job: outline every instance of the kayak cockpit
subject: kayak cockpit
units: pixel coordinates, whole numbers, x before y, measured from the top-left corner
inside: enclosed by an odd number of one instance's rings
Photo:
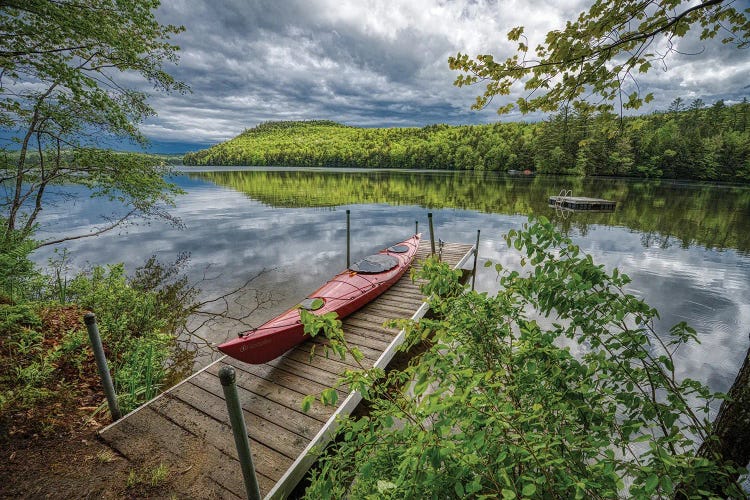
[[[380,253],[368,256],[363,259],[352,264],[348,269],[354,272],[365,274],[372,274],[385,272],[399,265],[399,260],[392,256]]]

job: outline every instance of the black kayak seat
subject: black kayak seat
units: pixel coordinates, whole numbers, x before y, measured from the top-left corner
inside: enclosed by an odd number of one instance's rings
[[[387,251],[394,253],[405,253],[409,251],[410,247],[407,245],[400,244],[402,245],[395,245],[388,248]]]
[[[395,267],[399,264],[399,260],[392,256],[385,254],[375,254],[369,256],[350,265],[349,269],[355,272],[365,274],[373,274],[387,271]]]

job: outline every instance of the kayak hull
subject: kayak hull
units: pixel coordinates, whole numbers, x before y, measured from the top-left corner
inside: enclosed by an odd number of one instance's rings
[[[398,281],[412,263],[422,235],[418,234],[381,252],[375,257],[394,259],[398,262],[394,267],[381,272],[371,273],[356,272],[348,269],[338,274],[310,295],[307,300],[321,299],[322,306],[309,312],[319,315],[334,312],[341,318],[348,316],[376,298]],[[300,319],[300,306],[296,306],[253,330],[241,333],[239,337],[217,346],[222,352],[241,361],[252,364],[260,364],[268,362],[280,356],[292,348],[308,339]]]

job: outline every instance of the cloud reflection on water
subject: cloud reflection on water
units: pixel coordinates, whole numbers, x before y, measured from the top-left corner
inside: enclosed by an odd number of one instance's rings
[[[212,279],[203,284],[205,295],[217,295],[242,284],[248,277],[264,269],[269,270],[253,285],[273,293],[275,303],[252,318],[255,325],[291,306],[345,266],[345,209],[351,209],[353,260],[402,239],[412,233],[416,219],[422,232],[427,233],[427,211],[433,211],[436,235],[446,241],[474,243],[477,228],[481,230],[480,259],[501,263],[506,267],[517,265],[517,259],[507,248],[500,235],[525,223],[526,216],[482,212],[477,210],[448,208],[432,209],[410,204],[392,206],[386,203],[353,204],[330,207],[274,207],[231,188],[183,175],[175,179],[188,193],[178,198],[173,212],[187,226],[183,231],[157,221],[90,239],[71,242],[66,245],[73,255],[73,265],[79,268],[92,264],[124,262],[131,271],[154,253],[164,262],[173,261],[182,252],[190,253],[190,277],[196,280],[205,275]],[[582,226],[568,225],[569,236],[608,270],[617,267],[634,279],[629,289],[661,312],[661,331],[679,321],[686,321],[697,329],[703,344],[679,351],[678,374],[707,381],[715,391],[729,388],[747,350],[750,319],[750,258],[741,252],[675,244],[662,249],[658,244],[643,245],[652,240],[639,231],[620,226],[613,220]],[[89,200],[81,189],[68,191],[75,197],[45,210],[42,236],[84,232],[101,222],[99,214],[117,212],[117,206],[104,200]],[[480,261],[477,289],[491,291],[496,289],[495,270],[482,267]],[[211,332],[211,340],[218,342],[237,334],[237,326]],[[52,254],[50,248],[35,253],[36,260],[43,265]],[[437,176],[435,182],[445,182],[445,176]]]

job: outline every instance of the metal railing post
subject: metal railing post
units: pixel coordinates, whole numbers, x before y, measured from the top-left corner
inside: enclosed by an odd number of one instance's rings
[[[347,209],[346,212],[346,268],[349,269],[350,265],[350,210]]]
[[[479,247],[480,231],[478,228],[477,233],[476,243],[474,251],[474,260],[472,274],[472,283],[471,290],[473,291],[475,288],[475,283],[477,268],[478,253]]]
[[[219,372],[219,376],[223,390],[230,419],[231,426],[237,450],[245,485],[247,496],[249,500],[260,500],[261,497],[250,450],[249,440],[241,407],[235,383],[236,375],[234,368],[230,366],[223,366]]]
[[[431,253],[433,256],[435,253],[435,242],[434,238],[433,219],[433,215],[432,213],[428,213],[429,233],[430,233]]]
[[[112,420],[114,421],[119,420],[122,416],[118,404],[115,391],[98,329],[95,314],[89,312],[84,315],[84,320],[100,376],[108,404]]]

